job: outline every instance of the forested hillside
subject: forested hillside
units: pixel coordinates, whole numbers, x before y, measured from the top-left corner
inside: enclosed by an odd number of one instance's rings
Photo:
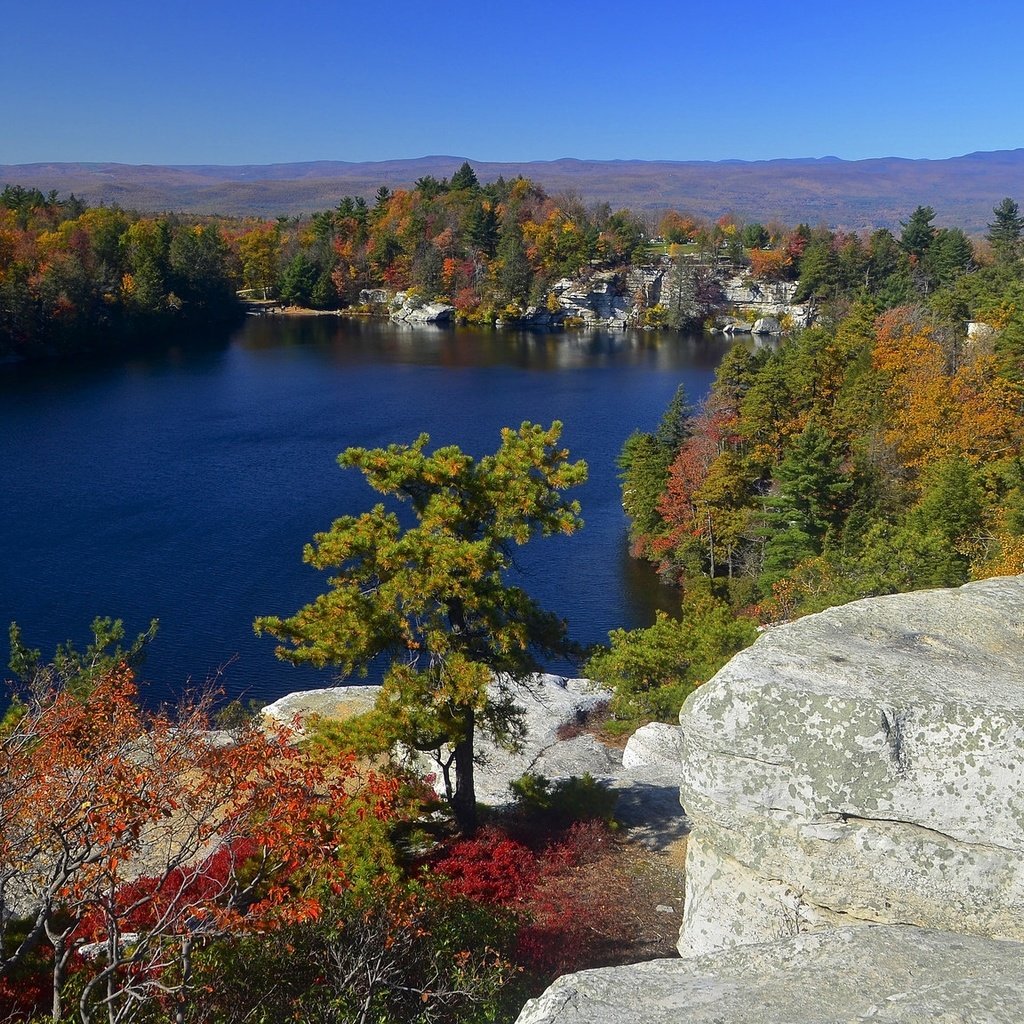
[[[683,628],[663,620],[651,630],[615,634],[612,652],[597,656],[591,667],[599,677],[618,680],[623,713],[669,715],[681,698],[753,635],[753,624],[777,622],[861,597],[938,586],[1020,571],[1024,565],[1024,394],[1024,287],[1021,258],[1022,220],[1016,203],[1007,199],[995,209],[984,252],[975,250],[959,232],[935,230],[928,208],[918,208],[905,224],[900,239],[872,236],[866,255],[858,238],[820,237],[809,242],[803,254],[801,288],[827,298],[819,324],[783,342],[776,350],[735,347],[722,363],[708,401],[696,409],[677,394],[657,431],[634,433],[622,451],[623,502],[632,519],[632,547],[684,590]]]
[[[991,208],[1002,196],[1020,193],[1024,149],[972,153],[947,159],[906,159],[892,156],[850,161],[833,157],[710,161],[560,159],[524,162],[471,161],[481,180],[529,178],[553,195],[573,191],[592,203],[632,209],[658,218],[666,209],[681,208],[713,220],[728,210],[741,219],[801,221],[863,232],[886,226],[895,231],[908,210],[925,197],[945,223],[957,224],[973,234],[983,232]],[[434,155],[419,158],[368,162],[319,161],[257,165],[132,165],[121,163],[43,163],[0,166],[0,182],[77,193],[92,205],[116,203],[145,211],[178,210],[192,213],[263,217],[299,216],[334,205],[343,193],[371,201],[381,183],[393,191],[410,190],[421,176],[448,177],[465,157]]]
[[[366,289],[404,290],[419,300],[450,302],[461,322],[516,322],[530,306],[557,312],[556,281],[611,271],[625,291],[628,268],[671,260],[672,308],[647,308],[642,290],[628,296],[637,306],[636,325],[699,328],[708,315],[727,311],[719,284],[726,274],[744,271],[751,282],[800,281],[795,300],[828,303],[861,294],[881,309],[926,297],[950,325],[972,315],[971,307],[1000,287],[972,271],[1008,265],[995,259],[993,245],[970,239],[959,227],[935,227],[933,209],[918,206],[897,235],[885,228],[866,234],[724,216],[712,221],[684,211],[668,210],[657,219],[602,204],[585,205],[576,194],[551,195],[525,177],[482,184],[466,162],[448,178],[422,176],[409,191],[380,187],[372,204],[352,195],[309,217],[266,220],[176,215],[147,216],[107,206],[88,208],[78,199],[11,185],[0,192],[0,355],[20,357],[130,345],[159,329],[220,320],[237,312],[235,293],[323,310],[357,308]],[[955,287],[965,275],[972,285]]]

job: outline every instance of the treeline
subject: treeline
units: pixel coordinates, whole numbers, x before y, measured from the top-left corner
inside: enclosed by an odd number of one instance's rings
[[[67,198],[9,185],[0,192],[0,356],[28,357],[118,346],[148,332],[181,323],[219,322],[237,311],[237,258],[219,224],[182,216],[146,217],[114,207],[88,208],[72,195]]]
[[[831,316],[769,351],[736,347],[724,358],[707,401],[696,410],[678,393],[657,431],[630,436],[621,455],[624,505],[630,515],[633,552],[650,560],[687,595],[683,627],[724,657],[753,634],[753,623],[779,621],[854,599],[1020,572],[1024,562],[1024,266],[1021,261],[1022,220],[1015,203],[1008,199],[997,208],[988,236],[989,260],[944,279],[950,234],[931,227],[931,210],[918,210],[905,227],[897,267],[879,293],[869,283],[833,282]],[[669,714],[658,693],[685,680],[684,692],[707,676],[707,667],[691,673],[693,654],[679,645],[680,630],[671,631],[672,657],[664,655],[668,626],[616,635],[612,653],[597,660],[595,672],[617,678],[634,714]],[[918,301],[888,307],[886,297]],[[832,257],[846,243],[833,238]],[[652,662],[658,644],[663,663]]]
[[[1020,218],[1010,199],[998,209],[989,242],[972,242],[958,228],[935,228],[930,207],[915,209],[898,236],[883,228],[867,236],[818,227],[744,222],[728,214],[713,222],[668,210],[657,223],[627,210],[612,211],[605,203],[588,206],[576,195],[549,196],[538,184],[522,178],[482,184],[466,162],[447,180],[425,175],[410,190],[379,189],[371,205],[360,197],[344,196],[334,208],[305,217],[262,220],[177,215],[147,216],[113,207],[86,208],[78,199],[11,185],[0,191],[0,355],[27,356],[121,343],[145,331],[187,322],[217,321],[237,311],[236,292],[315,309],[337,309],[359,305],[363,289],[411,290],[425,300],[453,303],[462,322],[512,321],[531,305],[557,310],[556,280],[663,259],[675,261],[663,305],[644,311],[643,322],[652,326],[695,327],[725,307],[719,280],[726,269],[746,269],[753,281],[799,281],[795,299],[834,309],[860,295],[881,309],[922,300],[949,324],[963,319],[1013,264],[1013,251],[1000,239]],[[977,271],[984,271],[981,293],[975,285]]]

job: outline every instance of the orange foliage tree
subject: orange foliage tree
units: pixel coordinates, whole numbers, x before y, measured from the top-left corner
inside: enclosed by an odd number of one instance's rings
[[[885,375],[891,417],[886,439],[900,452],[907,465],[916,469],[944,458],[960,456],[976,466],[1017,452],[1024,425],[1019,409],[1019,396],[1010,381],[997,374],[994,356],[979,354],[952,370],[947,355],[928,324],[919,321],[905,307],[891,311],[880,319],[873,354],[874,367]]]
[[[104,675],[84,696],[59,686],[31,695],[8,716],[0,740],[0,984],[34,964],[48,967],[52,1019],[63,1019],[68,978],[76,979],[77,1015],[85,1024],[102,1016],[113,1022],[135,1019],[143,1006],[157,998],[182,1020],[191,985],[191,956],[195,943],[317,917],[320,908],[314,885],[344,888],[346,878],[338,856],[338,822],[354,812],[353,760],[343,756],[329,764],[312,760],[289,743],[287,730],[266,733],[251,726],[227,743],[210,731],[211,697],[205,696],[171,714],[141,710],[131,672],[122,665]],[[360,812],[389,815],[395,788],[372,779],[360,798]]]

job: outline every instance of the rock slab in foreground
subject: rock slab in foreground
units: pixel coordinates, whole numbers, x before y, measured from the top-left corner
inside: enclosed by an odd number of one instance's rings
[[[843,929],[741,948],[685,960],[658,960],[638,965],[581,972],[561,977],[540,997],[527,1003],[516,1024],[819,1024],[845,1024],[869,1020],[875,1024],[1017,1024],[1024,1019],[1024,946],[1016,943],[892,926]]]
[[[687,909],[679,947],[684,956],[841,924],[898,923],[1000,938],[1024,939],[1024,600],[1024,578],[1014,577],[937,590],[859,601],[770,630],[688,699],[680,716],[683,733],[682,801],[693,824],[687,857]]]

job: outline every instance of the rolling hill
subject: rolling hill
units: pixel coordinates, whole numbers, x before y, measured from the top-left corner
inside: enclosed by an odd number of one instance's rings
[[[1024,202],[1024,148],[1009,151],[979,152],[943,160],[888,158],[848,161],[835,158],[705,162],[564,159],[543,162],[501,163],[470,160],[482,182],[522,174],[539,182],[552,194],[572,190],[588,201],[655,213],[668,207],[713,218],[729,211],[747,219],[818,223],[845,229],[894,228],[919,204],[935,207],[938,225],[955,225],[975,234],[983,233],[993,208],[1005,195]],[[131,165],[111,163],[41,163],[0,166],[0,182],[75,193],[92,204],[113,203],[145,211],[171,210],[269,217],[307,213],[333,206],[343,194],[361,195],[369,200],[381,184],[394,188],[408,186],[423,175],[449,176],[465,158],[454,156],[429,156],[415,159],[362,163],[325,161],[239,166],[193,165]]]

